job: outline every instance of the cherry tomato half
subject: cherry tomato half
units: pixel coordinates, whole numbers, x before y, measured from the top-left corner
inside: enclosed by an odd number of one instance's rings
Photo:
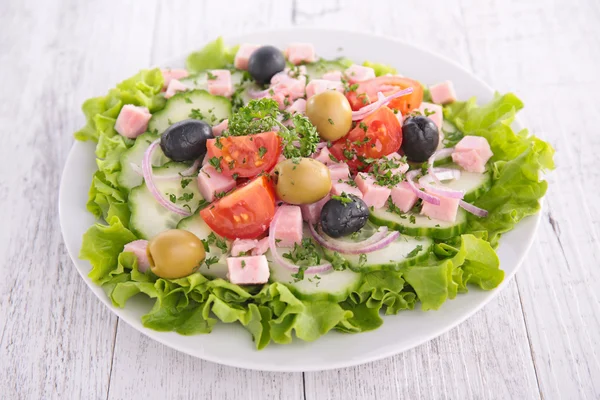
[[[423,88],[419,82],[408,78],[396,76],[382,76],[358,83],[358,88],[354,91],[347,93],[347,97],[354,111],[358,110],[364,106],[377,100],[377,93],[381,92],[385,95],[389,95],[400,90],[408,88],[413,88],[413,93],[408,95],[397,98],[391,101],[388,106],[393,109],[398,109],[404,116],[421,105],[423,98]]]

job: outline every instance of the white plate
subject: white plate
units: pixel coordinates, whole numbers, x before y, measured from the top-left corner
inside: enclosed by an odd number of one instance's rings
[[[124,309],[114,308],[103,291],[86,276],[91,268],[90,263],[78,259],[82,235],[95,221],[85,208],[92,175],[96,169],[93,144],[76,142],[70,151],[62,177],[59,199],[60,223],[68,251],[78,271],[90,288],[109,309],[142,333],[172,348],[203,359],[227,365],[250,369],[274,371],[311,371],[346,367],[385,358],[410,349],[442,334],[465,320],[496,296],[515,274],[532,242],[541,214],[523,220],[514,230],[502,238],[498,252],[506,277],[499,288],[488,292],[470,288],[469,293],[447,302],[437,311],[423,312],[419,310],[401,312],[395,316],[386,316],[382,327],[374,331],[360,334],[344,334],[332,332],[312,343],[297,341],[288,345],[270,345],[262,351],[256,351],[249,333],[238,324],[217,324],[212,333],[207,335],[187,336],[150,330],[143,327],[140,318],[150,309],[152,302],[140,296],[131,299]],[[430,85],[448,79],[453,81],[459,98],[466,99],[476,95],[480,102],[488,102],[493,96],[493,89],[458,65],[440,56],[392,39],[357,33],[310,29],[262,32],[225,39],[230,45],[244,42],[270,44],[283,48],[290,42],[310,42],[315,44],[318,55],[327,58],[345,56],[359,62],[367,60],[392,64],[403,74]],[[173,67],[184,64],[185,55],[167,65]],[[90,92],[90,97],[99,94]]]

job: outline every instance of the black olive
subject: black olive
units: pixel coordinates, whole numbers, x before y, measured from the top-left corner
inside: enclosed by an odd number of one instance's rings
[[[284,55],[280,50],[272,46],[262,46],[252,53],[248,61],[248,71],[255,81],[259,84],[267,84],[275,74],[284,70],[286,64]]]
[[[401,148],[409,161],[416,162],[422,162],[427,161],[432,154],[436,151],[439,143],[439,132],[435,123],[430,119],[424,116],[409,116],[404,122],[402,128],[402,134],[403,136]]]
[[[213,137],[211,126],[205,122],[193,119],[189,119],[175,123],[168,128],[162,135],[160,144],[161,148],[166,156],[171,159],[178,162],[195,160],[204,156],[207,151],[207,140]]]
[[[363,200],[353,195],[349,195],[347,199],[341,200],[333,198],[328,201],[323,207],[321,211],[320,218],[322,228],[325,233],[333,238],[337,238],[351,234],[360,230],[367,222],[369,214],[369,209]]]

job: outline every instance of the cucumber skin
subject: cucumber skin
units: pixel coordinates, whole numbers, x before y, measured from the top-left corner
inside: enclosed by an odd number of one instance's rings
[[[383,264],[366,265],[361,267],[349,262],[346,258],[348,268],[355,272],[362,273],[385,270],[386,271],[393,271],[400,272],[406,267],[417,265],[422,262],[428,260],[434,245],[433,240],[429,247],[423,252],[414,257],[406,258],[399,262]],[[323,248],[325,258],[331,262],[333,251]],[[343,253],[339,255],[343,257]]]
[[[424,227],[413,227],[405,225],[392,221],[387,220],[377,217],[370,213],[369,216],[369,220],[375,224],[381,226],[386,226],[391,229],[396,230],[408,236],[415,236],[428,237],[436,239],[445,240],[458,236],[465,232],[467,228],[467,219],[460,223],[451,227],[442,228],[430,227],[422,228]],[[459,212],[465,212],[459,209]]]
[[[488,170],[483,173],[487,176],[484,184],[469,192],[465,193],[463,200],[468,203],[471,203],[491,189],[493,182],[492,175],[491,171]]]

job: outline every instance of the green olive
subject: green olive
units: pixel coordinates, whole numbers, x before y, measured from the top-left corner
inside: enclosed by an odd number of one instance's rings
[[[149,260],[151,269],[154,274],[161,278],[173,279],[180,278],[190,275],[198,268],[205,257],[205,250],[202,241],[195,235],[190,232],[177,229],[162,232],[149,241],[147,248],[147,253]]]
[[[315,125],[320,136],[324,140],[334,141],[344,136],[350,131],[352,123],[352,109],[347,99],[342,93],[332,90],[327,90],[308,99],[306,107],[306,114],[310,121]]]
[[[323,198],[330,192],[332,183],[331,182],[329,169],[322,163],[316,160],[309,158],[286,159],[275,166],[275,173],[277,178],[276,191],[279,198],[287,203],[294,204],[308,204],[313,203]]]

